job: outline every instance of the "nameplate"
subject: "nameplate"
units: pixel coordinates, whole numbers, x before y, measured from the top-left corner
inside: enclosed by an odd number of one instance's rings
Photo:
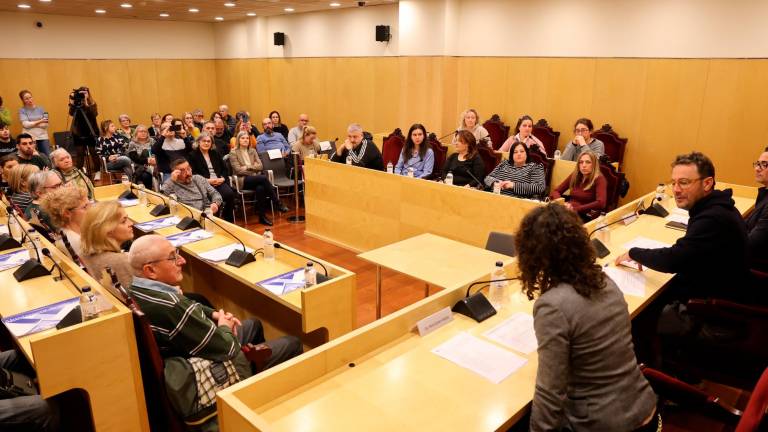
[[[626,219],[623,221],[624,225],[628,225],[634,222],[638,219],[638,216],[636,215],[632,216],[634,217],[630,217]]]
[[[445,307],[437,312],[419,321],[417,324],[418,331],[420,336],[424,336],[445,325],[453,320],[453,314],[449,308]]]
[[[323,141],[319,143],[319,144],[321,151],[327,151],[331,150],[332,146],[330,141]]]

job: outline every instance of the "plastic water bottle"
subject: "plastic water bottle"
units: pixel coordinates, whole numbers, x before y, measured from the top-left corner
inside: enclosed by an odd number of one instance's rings
[[[36,233],[34,229],[31,228],[27,230],[25,247],[28,251],[29,259],[37,259],[37,248],[36,250],[37,245],[35,242],[35,237]]]
[[[502,261],[497,261],[491,272],[491,282],[489,290],[489,299],[491,303],[496,310],[499,310],[505,301],[507,281],[500,280],[506,278],[506,274],[504,270]]]
[[[493,185],[493,193],[496,194],[501,194],[501,183],[500,181],[496,181]]]
[[[597,232],[597,237],[602,243],[607,245],[610,241],[610,230],[606,228],[607,226],[606,217],[605,213],[601,213],[597,220],[596,226]]]
[[[453,181],[454,177],[451,171],[449,171],[446,176],[445,179],[445,184],[449,185],[453,185]]]
[[[346,163],[347,165],[351,165],[353,164],[353,160],[351,155],[348,155],[346,158]]]
[[[170,194],[169,199],[169,209],[171,214],[173,215],[176,213],[178,206],[178,199],[176,194]]]
[[[274,236],[271,229],[267,228],[263,234],[264,242],[264,247],[263,245],[264,252],[264,256],[266,260],[275,260],[275,255]]]
[[[391,161],[387,163],[386,170],[387,173],[392,174],[394,171],[394,167]]]
[[[304,270],[305,282],[305,288],[307,288],[316,285],[317,281],[316,272],[313,262],[308,261]]]
[[[655,202],[663,202],[666,197],[666,188],[664,184],[663,183],[659,183],[656,189],[655,198]]]
[[[22,230],[19,224],[14,216],[16,213],[15,209],[12,209],[8,219],[9,235],[10,233],[11,237],[17,240],[21,239]]]
[[[411,178],[414,178],[415,171],[413,167],[408,167],[407,176]]]
[[[139,194],[138,198],[141,205],[148,205],[148,203],[147,194],[145,190],[145,186],[141,183],[138,188],[139,190]]]
[[[554,151],[553,157],[555,160],[559,160],[561,157],[561,153],[559,149]]]
[[[82,318],[82,322],[87,321],[98,317],[98,305],[94,294],[89,286],[82,287],[82,292],[79,299],[79,304],[81,312]]]

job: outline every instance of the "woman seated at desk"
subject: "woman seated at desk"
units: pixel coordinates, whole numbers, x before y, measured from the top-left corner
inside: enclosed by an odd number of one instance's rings
[[[482,159],[478,152],[476,139],[471,132],[465,130],[457,132],[457,139],[455,143],[456,153],[453,153],[447,160],[442,171],[442,178],[445,178],[450,172],[453,176],[453,184],[457,186],[476,187],[483,187],[483,180],[485,176],[485,167]]]
[[[472,133],[476,140],[477,145],[492,148],[492,143],[488,132],[480,123],[479,115],[475,109],[469,108],[461,114],[460,123],[458,131],[466,130]],[[453,141],[454,145],[458,139],[458,134],[455,134]]]
[[[498,152],[510,152],[514,143],[523,142],[528,149],[535,147],[542,155],[546,155],[546,148],[542,142],[532,134],[533,126],[533,118],[527,115],[523,115],[518,120],[514,131],[514,135],[508,138],[498,150]]]
[[[630,316],[623,294],[596,262],[596,255],[581,221],[561,205],[554,203],[532,210],[523,220],[516,234],[516,246],[523,290],[531,300],[536,299],[533,308],[534,328],[538,345],[538,366],[530,420],[530,431],[572,430],[577,431],[656,431],[661,425],[661,419],[656,410],[657,398],[638,366],[633,347]]]
[[[10,198],[17,211],[19,212],[19,216],[23,216],[27,208],[32,202],[33,198],[29,191],[28,181],[31,175],[39,171],[38,166],[31,164],[20,164],[10,170],[8,181],[11,193]]]
[[[581,154],[573,173],[566,178],[550,195],[551,200],[560,198],[565,191],[570,189],[570,199],[565,203],[566,207],[578,213],[585,222],[593,219],[605,210],[607,202],[607,181],[600,171],[598,157],[596,153],[589,151]]]
[[[561,159],[572,161],[576,161],[581,154],[587,151],[595,152],[599,157],[605,153],[605,147],[603,142],[590,136],[593,130],[593,124],[591,120],[586,118],[582,118],[575,121],[574,132],[574,138],[565,147]]]
[[[66,236],[68,241],[76,254],[81,255],[81,230],[82,222],[86,212],[90,205],[86,191],[77,187],[68,186],[59,188],[46,194],[42,199],[41,205],[43,209],[49,216],[54,226],[59,227],[62,233]],[[61,251],[69,255],[69,251],[60,239],[56,245]]]
[[[545,173],[542,165],[534,162],[529,162],[529,150],[527,146],[521,142],[516,142],[511,147],[511,160],[503,160],[485,179],[485,183],[488,187],[492,187],[496,182],[500,182],[501,190],[502,194],[521,198],[540,199],[545,190]]]
[[[130,287],[133,276],[133,272],[124,246],[133,240],[133,223],[117,200],[97,202],[87,210],[82,222],[81,241],[81,256],[90,274],[98,281],[109,281],[104,278],[104,271],[107,266],[111,267],[123,287]],[[111,289],[111,283],[102,285]],[[112,293],[119,298],[119,293]]]
[[[318,141],[316,128],[312,126],[304,126],[300,138],[291,144],[291,150],[299,154],[299,158],[303,161],[307,157],[315,157],[320,154],[321,149]]]
[[[427,141],[427,133],[424,126],[418,123],[411,126],[404,146],[401,152],[397,163],[394,169],[394,173],[400,175],[407,176],[412,168],[414,178],[425,178],[431,176],[434,166],[434,153]]]

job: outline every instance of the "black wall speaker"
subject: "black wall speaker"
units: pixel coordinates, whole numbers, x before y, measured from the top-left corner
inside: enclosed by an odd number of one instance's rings
[[[376,41],[379,42],[387,42],[391,39],[390,26],[388,25],[377,25],[376,28]]]
[[[281,32],[275,32],[274,35],[274,45],[278,46],[282,46],[285,45],[285,34]]]

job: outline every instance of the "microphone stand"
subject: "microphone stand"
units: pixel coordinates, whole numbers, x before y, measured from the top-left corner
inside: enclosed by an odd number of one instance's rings
[[[200,217],[209,221],[240,243],[243,249],[244,250],[234,249],[226,260],[226,264],[239,268],[246,264],[257,261],[253,253],[248,253],[244,242],[241,240],[231,232],[218,223],[212,218],[203,212]]]
[[[74,287],[78,292],[82,294],[82,289],[64,272],[62,268],[56,261],[53,257],[51,251],[47,248],[42,248],[42,254],[50,259],[51,259],[53,265],[50,271],[52,271],[54,267],[58,270],[59,274],[64,276]]]
[[[190,216],[186,216],[180,220],[180,222],[175,227],[183,231],[193,228],[203,228],[199,221],[195,219],[194,214],[187,205],[183,204],[180,200],[175,201],[190,214]],[[201,213],[201,217],[204,217],[205,213],[204,211]]]
[[[610,251],[606,245],[600,240],[596,238],[591,238],[593,234],[597,232],[607,228],[613,225],[624,221],[629,219],[636,218],[640,215],[644,214],[646,211],[639,209],[629,215],[607,224],[601,227],[596,228],[590,232],[587,237],[591,239],[591,242],[599,258],[604,258],[610,254]],[[639,204],[643,204],[641,200]]]
[[[299,152],[292,152],[293,159],[294,173],[294,184],[295,206],[295,214],[287,218],[290,223],[297,224],[305,222],[305,217],[299,214]]]
[[[443,139],[448,137],[448,136],[457,134],[458,130],[455,130],[437,139],[438,142],[442,141]]]
[[[497,313],[495,309],[484,295],[479,291],[470,295],[470,291],[474,286],[496,282],[519,280],[519,277],[513,277],[494,280],[478,281],[469,285],[466,292],[465,297],[460,300],[453,306],[452,311],[462,314],[471,318],[477,322],[481,322]]]
[[[275,241],[274,246],[277,249],[282,249],[313,262],[319,264],[322,268],[326,277],[328,277],[328,272],[326,267],[320,262],[316,260],[302,254],[291,249],[287,249],[280,244],[276,242]]]

